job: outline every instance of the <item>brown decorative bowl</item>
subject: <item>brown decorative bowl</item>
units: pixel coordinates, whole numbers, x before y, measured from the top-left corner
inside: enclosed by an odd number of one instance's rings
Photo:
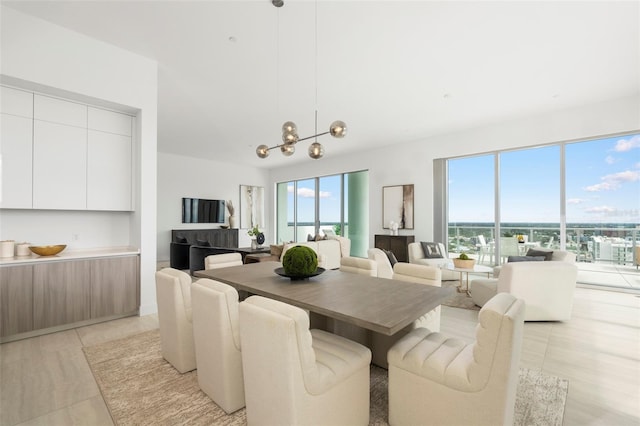
[[[34,253],[40,256],[50,256],[55,255],[63,251],[66,247],[66,245],[50,245],[46,246],[29,246],[29,249]]]
[[[454,258],[453,261],[454,265],[456,268],[465,269],[473,269],[475,265],[475,259],[464,259]]]

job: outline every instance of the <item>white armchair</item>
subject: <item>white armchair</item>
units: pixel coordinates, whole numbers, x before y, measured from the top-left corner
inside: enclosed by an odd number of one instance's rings
[[[477,279],[472,281],[470,287],[471,297],[476,305],[482,306],[497,293],[509,293],[518,298],[524,300],[527,307],[525,321],[556,321],[569,320],[572,312],[573,298],[577,277],[577,267],[572,263],[560,261],[533,261],[531,262],[511,262],[502,266],[499,278]]]
[[[439,250],[443,257],[441,258],[427,258],[423,250],[420,242],[414,242],[408,244],[409,263],[420,264],[430,266],[434,266],[442,269],[442,275],[441,279],[444,281],[456,281],[460,279],[459,273],[450,270],[444,269],[444,266],[451,262],[445,247],[443,243],[438,243]]]
[[[479,322],[476,332],[476,341],[472,344],[421,328],[414,330],[395,344],[389,352],[389,423],[393,425],[513,425],[519,362],[522,344],[524,309],[524,302],[506,293],[500,293],[487,303],[478,316]]]
[[[253,295],[240,304],[240,330],[245,389],[247,423],[251,425],[367,425],[369,421],[369,377],[371,353],[367,347],[321,330],[309,330],[309,318],[302,309],[275,300]]]
[[[340,267],[340,271],[365,275],[376,277],[377,275],[377,263],[371,259],[367,259],[356,257],[347,256],[341,258]]]
[[[190,275],[182,271],[170,268],[165,268],[155,273],[156,283],[156,292],[162,356],[181,373],[196,369],[196,362],[192,321],[191,292],[190,288],[192,281]]]
[[[382,278],[386,278],[390,279],[393,275],[393,268],[390,262],[388,257],[385,252],[378,248],[372,248],[368,250],[368,258],[376,262],[377,268],[377,277]]]

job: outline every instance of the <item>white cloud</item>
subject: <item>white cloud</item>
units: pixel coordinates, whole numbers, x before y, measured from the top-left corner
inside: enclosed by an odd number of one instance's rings
[[[605,162],[610,165],[615,163],[616,161],[616,159],[615,158],[611,156],[607,156],[605,159]]]
[[[307,198],[314,198],[315,196],[315,192],[313,189],[309,188],[303,188],[299,188],[298,189],[297,193],[298,197]]]
[[[606,191],[615,190],[619,188],[623,183],[628,182],[634,182],[640,180],[640,172],[628,170],[613,174],[607,175],[601,178],[602,182],[598,184],[592,185],[585,188],[586,191],[591,192]]]
[[[586,209],[585,210],[586,213],[601,214],[603,213],[608,214],[615,212],[616,210],[615,208],[608,206],[596,206],[598,207],[594,207]]]
[[[580,204],[586,201],[586,200],[578,198],[569,198],[571,199],[567,199],[566,202],[567,204],[574,205]]]
[[[640,135],[635,135],[629,139],[622,139],[618,140],[615,147],[614,146],[614,151],[619,152],[625,152],[635,148],[640,148]]]
[[[331,196],[331,192],[325,191],[320,191],[319,196],[319,198],[330,198]]]

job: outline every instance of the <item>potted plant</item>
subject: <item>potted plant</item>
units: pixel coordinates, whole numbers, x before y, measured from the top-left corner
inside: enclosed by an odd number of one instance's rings
[[[251,248],[254,249],[258,248],[264,243],[265,239],[264,234],[259,230],[258,225],[254,225],[253,227],[248,230],[247,234],[251,237],[253,237],[252,239]]]
[[[453,261],[454,265],[456,268],[467,269],[473,269],[475,265],[475,259],[470,258],[466,253],[461,253],[458,258],[454,258]]]

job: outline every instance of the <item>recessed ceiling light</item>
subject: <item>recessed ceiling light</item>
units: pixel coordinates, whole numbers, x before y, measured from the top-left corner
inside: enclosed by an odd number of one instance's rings
[[[453,96],[449,93],[445,93],[443,96],[444,99],[449,99]]]
[[[228,39],[229,42],[235,43],[237,40],[235,36],[229,36]]]

